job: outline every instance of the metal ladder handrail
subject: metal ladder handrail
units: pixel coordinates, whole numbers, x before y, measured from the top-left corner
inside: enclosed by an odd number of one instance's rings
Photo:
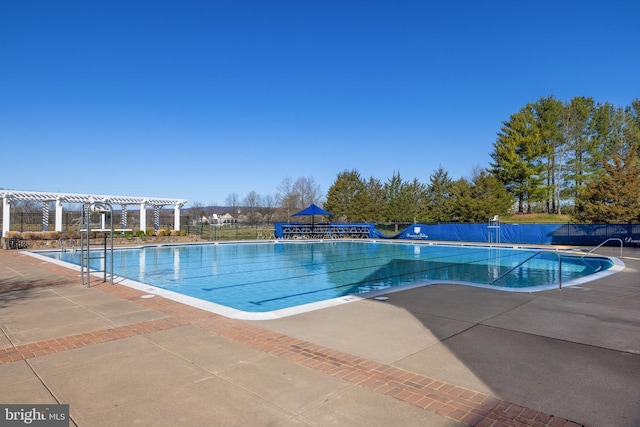
[[[539,251],[534,254],[521,262],[507,271],[491,282],[491,285],[495,285],[493,284],[515,270],[520,267],[527,262],[539,255],[543,253],[555,253],[558,258],[559,267],[558,284],[559,289],[562,289],[562,260],[560,252],[543,251]]]
[[[582,256],[581,258],[583,258],[598,249],[606,243],[613,240],[616,240],[620,242],[620,257],[623,258],[623,240],[619,238],[608,238],[608,239],[604,241],[594,248]]]
[[[90,287],[92,273],[104,272],[103,283],[107,281],[108,272],[110,277],[110,284],[114,285],[114,279],[113,266],[114,262],[113,257],[113,236],[114,232],[113,221],[113,209],[110,203],[103,202],[93,202],[83,206],[83,223],[84,227],[80,231],[81,246],[80,255],[81,285]],[[104,233],[104,250],[103,254],[104,270],[100,271],[92,270],[90,265],[91,255],[91,240],[90,235],[91,231],[91,225],[90,214],[93,210],[102,214],[101,223],[105,222],[106,213],[109,213],[110,225],[109,229],[101,228]],[[107,245],[107,230],[109,233],[109,245]],[[106,228],[106,223],[101,225]],[[85,283],[85,273],[86,275],[86,286]]]

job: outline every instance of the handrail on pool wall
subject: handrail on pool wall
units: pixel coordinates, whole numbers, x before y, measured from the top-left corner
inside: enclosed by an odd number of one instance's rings
[[[559,275],[558,277],[559,281],[558,285],[559,289],[562,289],[562,260],[560,252],[556,251],[555,252],[545,251],[539,251],[534,254],[521,262],[507,271],[491,282],[491,285],[495,285],[493,284],[524,264],[537,256],[542,253],[554,253],[558,256],[559,271]]]
[[[585,254],[584,254],[582,258],[587,255],[590,254],[602,246],[606,243],[613,240],[616,240],[620,242],[620,257],[623,258],[623,240],[619,238],[608,238],[608,239],[604,241],[600,244]]]
[[[547,253],[551,251],[539,251],[534,254],[523,261],[514,267],[510,269],[491,282],[491,285],[495,285],[495,281],[496,282],[504,277],[530,260],[542,253]],[[624,258],[623,255],[623,240],[619,238],[608,238],[597,246],[588,252],[582,255],[581,259],[592,253],[606,243],[610,241],[620,241],[620,258]],[[558,256],[559,268],[559,281],[558,285],[559,289],[562,289],[562,259],[559,251],[554,252]]]

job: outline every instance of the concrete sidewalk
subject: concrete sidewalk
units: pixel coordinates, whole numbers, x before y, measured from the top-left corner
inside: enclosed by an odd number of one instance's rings
[[[366,300],[277,320],[248,322],[233,320],[121,286],[103,284],[87,289],[80,286],[77,272],[12,251],[0,252],[0,403],[70,403],[72,425],[88,426],[137,425],[374,425],[459,426],[555,425],[640,426],[640,251],[625,248],[625,270],[610,277],[572,288],[530,294],[504,292],[453,285],[436,285],[390,294],[387,301]],[[602,248],[597,252],[617,256],[620,248]]]

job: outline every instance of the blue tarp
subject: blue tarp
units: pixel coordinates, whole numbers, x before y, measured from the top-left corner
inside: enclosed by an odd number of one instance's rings
[[[431,225],[425,224],[414,224],[392,238],[424,240],[453,241],[480,242],[497,242],[515,244],[555,244],[578,245],[597,245],[610,238],[618,238],[622,240],[625,246],[640,246],[640,225],[613,225],[609,224],[599,225],[577,224],[500,224],[498,228],[491,228],[486,224],[470,224],[448,223]],[[611,245],[616,245],[620,242],[614,241]]]
[[[354,235],[353,230],[358,229],[358,235],[363,237],[387,239],[405,239],[464,242],[523,244],[551,244],[596,246],[611,238],[623,240],[624,247],[640,247],[640,224],[628,225],[624,224],[620,225],[608,224],[597,225],[579,224],[513,224],[501,223],[498,228],[491,228],[486,224],[447,223],[443,224],[413,224],[394,236],[387,236],[375,228],[374,224],[366,223],[332,223],[312,226],[310,234],[315,235],[327,228],[327,238],[340,237],[349,237]],[[284,228],[295,230],[304,229],[305,224],[275,223],[275,238],[284,238]],[[615,240],[608,243],[610,245],[619,245],[619,241]]]

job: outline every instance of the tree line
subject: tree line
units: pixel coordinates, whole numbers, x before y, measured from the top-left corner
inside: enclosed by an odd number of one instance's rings
[[[485,222],[496,214],[501,215],[508,213],[512,205],[512,197],[498,180],[486,170],[475,170],[470,180],[463,178],[454,181],[444,168],[440,167],[430,175],[428,185],[416,179],[409,181],[402,178],[399,172],[395,172],[392,177],[384,183],[375,178],[363,179],[357,170],[345,171],[340,173],[328,192],[324,208],[337,216],[339,220],[354,222],[391,222],[395,223],[418,222]]]
[[[234,191],[225,197],[224,206],[218,208],[216,203],[212,203],[212,206],[206,206],[200,201],[191,202],[189,210],[194,217],[206,217],[212,214],[216,208],[233,216],[238,222],[251,224],[270,223],[278,221],[290,221],[293,214],[312,203],[321,204],[324,199],[324,195],[320,186],[313,177],[299,177],[295,181],[290,177],[286,176],[278,186],[275,195],[270,194],[264,195],[251,191],[243,197]]]
[[[517,213],[531,212],[532,206],[542,205],[545,213],[562,213],[564,207],[573,208],[575,219],[599,222],[606,220],[601,213],[608,213],[624,223],[638,218],[638,197],[640,193],[637,170],[638,166],[637,150],[640,143],[640,100],[636,99],[627,107],[616,107],[609,103],[596,103],[592,98],[576,97],[564,103],[549,95],[526,105],[504,122],[493,146],[491,173],[501,181],[517,201]],[[624,183],[627,195],[619,194],[616,188]],[[598,187],[601,182],[608,182],[614,186]]]
[[[617,107],[610,103],[598,103],[587,97],[576,97],[565,103],[550,95],[527,104],[501,124],[490,154],[492,161],[487,168],[476,167],[469,178],[452,179],[442,165],[429,176],[428,182],[404,179],[398,171],[385,181],[374,177],[364,178],[356,169],[340,171],[325,196],[312,177],[302,177],[294,181],[287,176],[278,187],[275,196],[261,196],[253,191],[242,199],[235,193],[230,194],[225,201],[231,212],[241,211],[251,221],[265,220],[289,221],[292,214],[314,202],[334,214],[333,221],[410,223],[421,222],[484,222],[496,215],[538,212],[553,214],[570,213],[574,221],[584,223],[634,223],[640,221],[640,102],[637,98],[627,107]]]
[[[577,223],[632,223],[640,221],[640,160],[637,153],[640,142],[640,100],[636,99],[628,107],[616,107],[609,103],[596,103],[592,98],[576,97],[565,104],[549,95],[526,105],[503,122],[490,153],[492,160],[489,168],[474,171],[470,179],[452,180],[442,166],[433,172],[426,184],[417,180],[405,181],[398,171],[384,183],[374,178],[363,179],[357,170],[341,172],[327,194],[325,208],[347,221],[402,222],[483,222],[496,215],[513,213],[531,213],[535,207],[540,212],[555,214],[570,213]]]

